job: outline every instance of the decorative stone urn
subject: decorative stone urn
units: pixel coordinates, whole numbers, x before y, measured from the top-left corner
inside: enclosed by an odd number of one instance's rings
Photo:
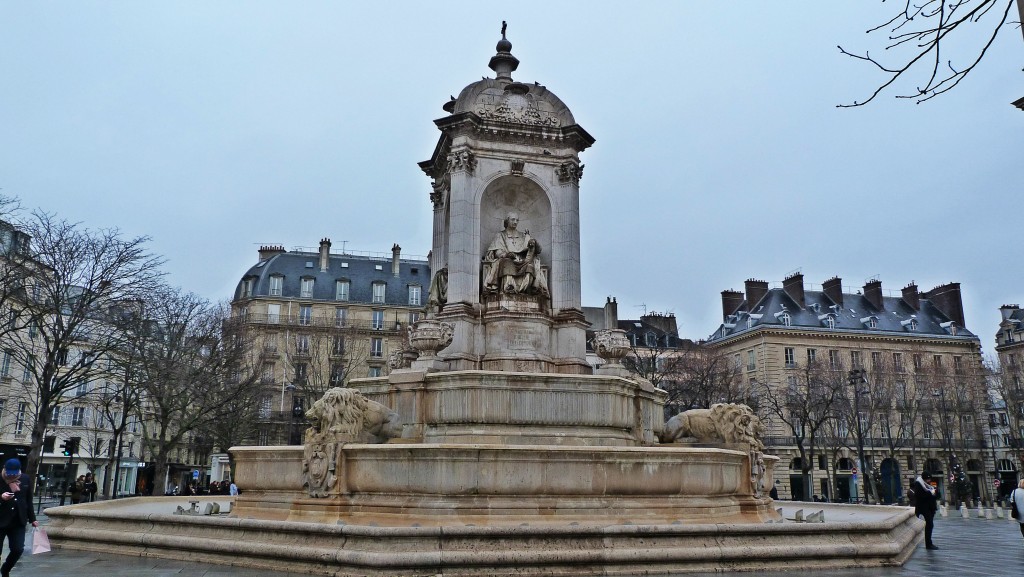
[[[602,360],[606,361],[606,367],[611,368],[622,368],[621,360],[630,353],[630,344],[625,331],[620,329],[604,329],[596,332],[592,342],[593,348],[595,352]]]
[[[444,322],[429,318],[419,320],[409,328],[409,341],[412,347],[419,352],[418,361],[432,361],[437,359],[437,352],[451,344],[454,333],[454,323]]]

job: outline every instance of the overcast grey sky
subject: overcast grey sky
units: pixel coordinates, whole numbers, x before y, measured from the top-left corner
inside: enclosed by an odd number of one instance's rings
[[[314,246],[324,235],[349,249],[387,251],[398,242],[406,254],[427,254],[430,242],[429,180],[415,164],[429,157],[439,133],[433,124],[446,100],[488,70],[503,18],[520,65],[516,80],[541,82],[561,98],[598,142],[582,155],[587,170],[580,184],[584,304],[599,305],[614,294],[622,318],[637,318],[643,310],[675,312],[683,337],[704,338],[721,322],[720,290],[741,287],[748,276],[776,282],[799,267],[812,284],[838,274],[851,288],[878,274],[885,289],[898,290],[913,279],[924,291],[947,281],[962,282],[968,326],[990,352],[1001,303],[1024,301],[1024,280],[1018,226],[1023,113],[1008,104],[1024,95],[1024,41],[1019,30],[1006,30],[982,64],[955,91],[921,106],[887,96],[865,108],[839,110],[834,105],[865,98],[881,79],[869,66],[840,55],[835,45],[882,53],[863,31],[888,17],[892,4],[858,1],[706,2],[518,2],[497,7],[477,2],[6,2],[0,5],[0,189],[36,207],[92,227],[119,227],[128,235],[151,235],[153,250],[167,257],[170,282],[216,300],[229,298],[240,275],[256,260],[257,245]]]

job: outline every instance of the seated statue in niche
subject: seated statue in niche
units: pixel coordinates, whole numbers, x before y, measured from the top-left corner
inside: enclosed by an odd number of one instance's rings
[[[429,289],[426,310],[428,316],[440,313],[447,301],[448,267],[443,267],[434,274]]]
[[[495,236],[483,255],[483,281],[485,293],[520,294],[548,296],[547,278],[539,257],[541,246],[527,231],[523,232],[518,230],[518,213],[510,212],[503,221],[504,229]]]

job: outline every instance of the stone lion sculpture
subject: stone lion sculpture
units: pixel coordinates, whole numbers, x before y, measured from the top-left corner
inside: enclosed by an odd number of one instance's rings
[[[664,443],[672,442],[685,438],[694,438],[700,442],[748,443],[754,451],[763,451],[763,444],[760,439],[763,432],[763,426],[760,420],[747,405],[728,403],[717,403],[706,409],[694,409],[678,414],[667,421],[659,439]]]
[[[327,391],[305,414],[312,426],[307,432],[307,439],[326,439],[338,441],[379,443],[400,435],[400,425],[397,414],[388,407],[368,399],[353,389],[335,387]]]
[[[337,463],[341,445],[347,442],[380,443],[401,434],[401,425],[397,414],[386,406],[368,399],[353,389],[341,388],[331,388],[304,414],[312,425],[306,432],[302,475],[304,486],[311,497],[322,498],[330,495],[338,480]]]

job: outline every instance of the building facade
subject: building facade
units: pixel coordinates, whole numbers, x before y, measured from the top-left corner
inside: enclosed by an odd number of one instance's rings
[[[991,391],[992,406],[988,416],[991,430],[990,443],[996,456],[997,468],[1001,478],[1000,493],[1007,494],[1015,487],[1019,479],[1019,472],[1024,466],[1024,312],[1019,305],[1011,304],[1000,307],[1001,319],[995,340],[998,365],[993,368]]]
[[[835,501],[900,502],[909,481],[925,468],[937,475],[945,498],[952,499],[945,489],[957,489],[957,499],[992,499],[991,482],[996,469],[985,439],[986,387],[978,337],[965,327],[959,283],[950,283],[922,293],[913,282],[894,295],[883,291],[880,280],[871,279],[859,290],[844,288],[840,277],[829,279],[819,287],[806,287],[801,273],[792,274],[777,286],[753,278],[746,281],[744,291],[722,291],[723,324],[709,338],[706,345],[732,358],[734,378],[746,390],[766,424],[768,451],[782,458],[776,470],[777,488],[781,497],[810,501],[814,496]],[[969,496],[965,485],[950,483],[950,474],[961,469],[971,484]]]
[[[426,258],[402,258],[400,246],[394,244],[391,254],[332,252],[330,239],[322,239],[318,250],[296,249],[288,251],[279,246],[264,246],[259,249],[259,261],[243,274],[232,301],[232,319],[251,329],[254,362],[259,362],[266,393],[261,402],[260,418],[265,424],[254,441],[258,444],[300,444],[305,427],[304,411],[330,387],[345,385],[350,378],[386,376],[389,356],[406,348],[408,326],[420,318],[426,303],[432,271]]]

